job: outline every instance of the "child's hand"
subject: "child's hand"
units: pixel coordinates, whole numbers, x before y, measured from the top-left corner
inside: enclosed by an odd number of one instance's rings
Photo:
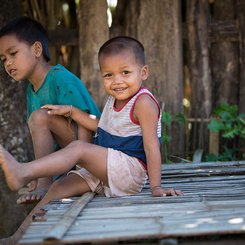
[[[159,186],[155,187],[153,187],[152,190],[152,196],[155,197],[171,196],[179,196],[184,195],[182,191],[173,189],[174,188],[166,189],[162,188]]]
[[[45,109],[48,111],[48,114],[53,115],[59,115],[67,117],[71,116],[72,112],[72,106],[68,105],[45,105],[40,108]]]

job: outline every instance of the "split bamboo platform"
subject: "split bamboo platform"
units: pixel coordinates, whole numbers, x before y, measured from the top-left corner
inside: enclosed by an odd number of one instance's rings
[[[108,198],[87,193],[80,197],[53,201],[44,207],[46,213],[33,219],[18,242],[18,244],[122,244],[136,244],[140,243],[151,244],[245,244],[245,161],[238,162],[194,163],[164,164],[162,172],[162,185],[167,188],[171,187],[182,190],[185,196],[152,198],[148,183],[140,194],[133,196],[114,198]]]

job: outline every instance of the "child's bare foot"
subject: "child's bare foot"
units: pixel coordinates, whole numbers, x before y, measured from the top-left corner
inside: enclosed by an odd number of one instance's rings
[[[34,204],[40,201],[44,196],[47,192],[47,189],[41,188],[39,189],[37,189],[34,191],[22,193],[19,192],[20,196],[17,200],[17,204],[31,204],[35,203]]]
[[[8,185],[11,190],[15,191],[19,189],[23,186],[25,185],[24,180],[21,176],[21,164],[16,161],[11,154],[0,145],[0,164],[2,168],[5,175],[6,181]]]
[[[32,192],[32,191],[36,190],[36,189],[38,185],[38,180],[36,179],[37,180],[32,180],[31,182],[27,184],[28,190],[28,192]]]

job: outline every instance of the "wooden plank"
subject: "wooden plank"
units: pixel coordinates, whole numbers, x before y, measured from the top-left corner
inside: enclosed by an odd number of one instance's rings
[[[238,166],[244,167],[245,165],[245,161],[230,161],[226,162],[211,162],[193,163],[184,163],[166,164],[162,164],[162,169],[165,170],[169,170],[176,169],[174,170],[189,169],[196,169],[201,168],[206,169],[220,167],[218,168],[225,167],[229,167],[227,166],[234,167],[240,167]]]
[[[65,213],[59,221],[50,231],[46,236],[45,234],[44,240],[51,240],[55,239],[57,240],[61,239],[70,227],[79,213],[84,209],[87,204],[95,195],[94,193],[90,192],[88,192],[83,195],[71,205],[71,206]]]

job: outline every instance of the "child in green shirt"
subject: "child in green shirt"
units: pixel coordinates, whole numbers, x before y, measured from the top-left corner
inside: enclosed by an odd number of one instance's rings
[[[0,30],[0,58],[6,71],[14,80],[19,81],[28,80],[29,84],[27,90],[27,119],[33,143],[35,158],[37,159],[54,152],[56,143],[59,147],[63,148],[75,139],[80,139],[87,142],[92,142],[92,132],[89,130],[70,121],[72,111],[72,107],[76,107],[94,117],[100,117],[100,112],[81,80],[61,65],[51,66],[49,63],[50,57],[48,47],[48,41],[47,32],[40,23],[28,17],[17,17]],[[24,203],[38,201],[43,197],[52,182],[52,178],[39,178],[37,186],[33,182],[29,183],[29,194],[20,196],[16,203]],[[70,110],[68,114],[62,116],[54,115],[49,115],[46,110],[40,108],[47,104],[70,105]]]

